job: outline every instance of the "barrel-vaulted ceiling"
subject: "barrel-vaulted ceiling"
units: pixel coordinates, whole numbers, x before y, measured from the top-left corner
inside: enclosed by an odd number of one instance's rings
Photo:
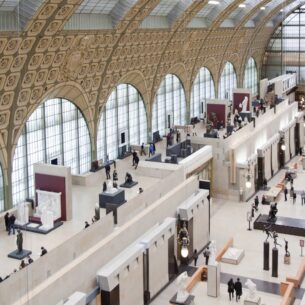
[[[145,17],[142,21],[139,27],[144,28],[172,28],[176,21],[192,6],[198,4],[200,9],[189,19],[185,20],[185,27],[192,28],[209,28],[213,23],[225,10],[229,10],[226,14],[226,18],[221,22],[220,27],[235,27],[239,25],[239,21],[245,16],[249,16],[248,20],[242,25],[245,27],[254,27],[267,15],[276,7],[281,6],[280,11],[274,14],[266,26],[273,27],[281,21],[286,12],[289,12],[290,8],[298,5],[303,1],[297,0],[293,1],[285,0],[271,0],[267,1],[257,0],[159,0],[151,0],[154,4],[153,8]],[[66,29],[82,30],[93,29],[112,29],[116,27],[136,4],[140,0],[70,0],[74,2],[79,2],[79,6],[65,25]],[[22,31],[34,15],[45,0],[0,0],[0,31]]]

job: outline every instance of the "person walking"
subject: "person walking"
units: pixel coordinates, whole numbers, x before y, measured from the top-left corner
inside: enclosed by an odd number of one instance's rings
[[[228,285],[229,300],[231,301],[232,298],[234,298],[234,282],[232,278],[228,281],[227,285]]]
[[[302,205],[305,204],[305,193],[304,189],[301,193],[301,201]]]
[[[293,191],[293,204],[295,204],[296,200],[296,198],[297,196],[295,191]]]
[[[137,154],[135,157],[134,163],[135,161],[135,169],[137,169],[139,162],[139,158]]]
[[[133,156],[132,161],[132,166],[135,166],[135,161],[137,154],[138,153],[134,150],[132,153],[132,158]]]
[[[285,185],[284,191],[285,201],[287,201],[287,197],[288,191],[287,187]]]
[[[258,210],[259,200],[258,196],[256,196],[254,200],[256,212]]]
[[[242,296],[242,283],[241,283],[239,278],[237,278],[237,280],[234,285],[235,292],[236,296],[236,301],[237,303],[239,299],[240,301],[240,297]]]
[[[141,149],[140,154],[142,157],[143,153],[146,157],[146,153],[144,147],[144,143],[141,144]]]
[[[109,179],[111,179],[110,172],[111,169],[109,164],[107,163],[105,167],[106,177],[107,181]]]
[[[6,230],[8,233],[9,229],[9,213],[7,212],[4,217]]]
[[[198,257],[198,253],[196,248],[194,251],[193,257],[194,259],[194,265],[196,268]]]
[[[209,259],[210,253],[209,247],[208,247],[204,250],[203,254],[205,258],[205,265],[208,266]]]

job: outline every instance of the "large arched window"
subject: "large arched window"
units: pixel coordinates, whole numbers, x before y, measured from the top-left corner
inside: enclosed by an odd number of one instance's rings
[[[139,92],[132,86],[128,84],[121,84],[114,89],[110,96],[102,113],[98,129],[97,146],[97,154],[99,159],[106,160],[107,155],[109,159],[115,159],[126,152],[132,144],[136,144],[136,145],[147,142],[147,119],[146,112],[143,100]]]
[[[257,69],[255,61],[251,56],[248,61],[245,69],[244,82],[244,88],[250,89],[252,93],[253,96],[256,96],[258,92],[258,82]]]
[[[4,211],[4,183],[3,176],[2,167],[0,164],[0,212]]]
[[[284,20],[272,35],[266,50],[265,57],[265,62],[263,67],[264,77],[271,79],[283,74],[290,73],[297,73],[297,82],[304,84],[305,82],[305,38],[304,34],[305,14],[305,6],[303,6],[298,8]]]
[[[33,164],[39,162],[49,163],[70,166],[72,174],[79,174],[89,171],[91,164],[91,148],[89,132],[86,122],[82,114],[75,105],[67,100],[59,98],[55,98],[47,101],[38,107],[28,120],[19,138],[14,157],[13,164],[12,182],[13,192],[13,204],[15,205],[29,197],[34,197]]]
[[[227,62],[222,72],[219,85],[219,91],[218,95],[220,99],[228,99],[232,100],[232,95],[233,89],[237,87],[237,79],[235,71],[233,65],[229,62]]]
[[[184,90],[182,84],[178,78],[174,75],[168,74],[162,82],[157,92],[153,106],[152,119],[152,132],[159,131],[160,135],[162,136],[166,134],[166,129],[175,125],[185,125],[186,106],[186,102]]]
[[[212,76],[210,72],[207,68],[203,67],[204,68],[201,68],[195,79],[192,90],[191,98],[190,111],[190,116],[193,117],[200,116],[198,115],[205,112],[205,107],[206,99],[214,99],[215,97],[215,93],[214,82]]]

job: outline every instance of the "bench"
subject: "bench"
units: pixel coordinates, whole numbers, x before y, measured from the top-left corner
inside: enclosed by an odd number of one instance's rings
[[[219,262],[220,262],[222,257],[229,248],[233,246],[233,240],[234,242],[233,238],[230,238],[223,247],[218,253],[216,257],[216,261]]]
[[[295,299],[294,290],[294,286],[292,283],[286,282],[281,282],[280,287],[280,295],[283,297],[281,302],[280,305],[291,305],[293,304]]]

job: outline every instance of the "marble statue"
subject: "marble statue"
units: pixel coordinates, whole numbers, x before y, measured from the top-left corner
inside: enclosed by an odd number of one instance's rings
[[[43,230],[49,230],[53,228],[54,226],[54,215],[52,211],[47,209],[48,208],[43,208],[41,211],[41,215],[40,219],[41,219],[42,226],[40,226],[40,229]]]
[[[239,108],[242,108],[241,112],[247,112],[248,110],[248,98],[246,95],[243,100],[239,106]]]
[[[17,230],[17,237],[16,241],[18,253],[22,253],[23,249],[23,235],[21,231],[19,230]]]
[[[176,300],[177,303],[184,303],[187,299],[189,295],[189,294],[186,289],[186,283],[188,279],[187,273],[186,271],[179,275],[176,281],[177,286],[178,290]]]
[[[108,193],[115,193],[117,190],[117,188],[113,187],[113,183],[112,180],[108,180],[107,184],[107,188],[105,192]]]
[[[209,246],[210,251],[209,264],[210,265],[215,265],[216,263],[216,244],[215,240],[212,240]]]
[[[251,300],[256,299],[256,291],[257,293],[256,285],[252,280],[248,279],[247,280],[245,284],[246,288],[247,287],[249,291],[248,299]]]

